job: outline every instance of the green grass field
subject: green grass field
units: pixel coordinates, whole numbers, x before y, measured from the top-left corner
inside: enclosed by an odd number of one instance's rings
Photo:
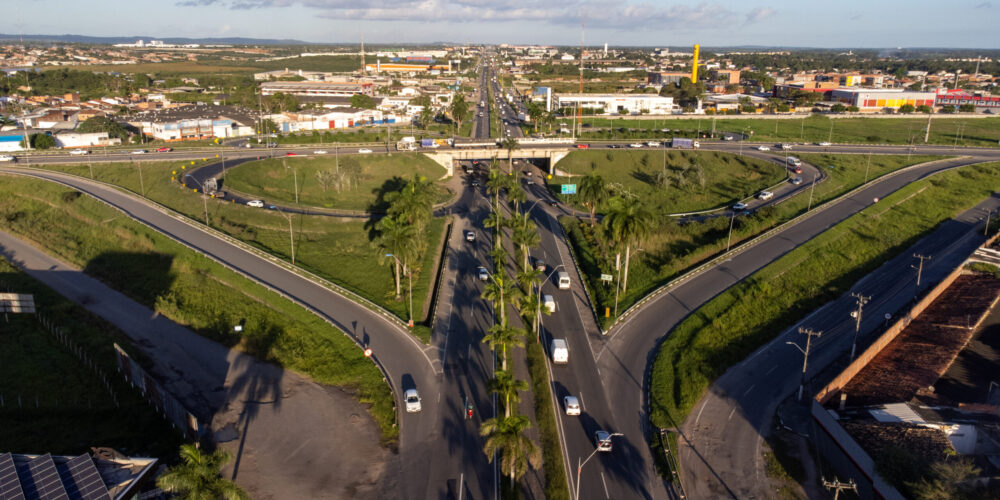
[[[0,258],[0,284],[6,290],[32,294],[41,314],[65,330],[72,340],[108,379],[118,404],[97,374],[60,341],[45,329],[34,315],[10,314],[0,330],[0,377],[4,382],[0,391],[3,403],[0,413],[0,450],[23,453],[80,454],[88,452],[90,446],[109,446],[129,454],[165,458],[174,455],[183,438],[116,370],[112,344],[116,342],[128,351],[135,351],[121,331],[68,300]]]
[[[422,154],[397,153],[386,155],[350,155],[350,161],[358,161],[362,169],[360,181],[356,186],[338,188],[334,186],[324,190],[316,178],[320,170],[336,171],[341,161],[347,161],[347,157],[338,159],[331,155],[298,157],[262,160],[243,164],[226,172],[225,186],[241,192],[259,196],[270,202],[295,204],[295,184],[298,183],[299,205],[351,210],[369,210],[387,190],[397,190],[399,185],[416,174],[432,179],[439,179],[447,173],[445,169]],[[452,194],[440,183],[438,202],[447,201]]]
[[[226,74],[251,72],[259,69],[244,61],[236,65],[221,65],[214,62],[208,63],[203,63],[195,61],[181,61],[179,62],[143,63],[120,65],[88,65],[72,66],[73,69],[84,71],[105,72],[139,73],[170,74],[217,73]]]
[[[379,371],[343,333],[299,306],[144,225],[137,223],[97,200],[56,184],[39,180],[6,176],[0,186],[0,227],[34,243],[48,252],[81,268],[86,272],[161,314],[211,339],[305,374],[320,383],[348,388],[364,403],[371,405],[370,410],[387,440],[394,440],[398,432],[394,425],[393,398]],[[234,333],[231,325],[244,324],[243,334]]]
[[[672,218],[659,218],[653,232],[639,247],[643,249],[632,257],[629,275],[629,289],[618,297],[618,312],[623,312],[631,305],[660,286],[725,250],[728,242],[730,220],[724,216],[681,224]],[[869,166],[868,155],[800,155],[804,160],[823,167],[829,178],[815,186],[812,203],[814,207],[840,196],[862,184],[867,170],[869,180],[906,166],[939,159],[935,156],[872,155]],[[613,288],[598,280],[601,274],[613,274],[615,256],[589,224],[572,218],[562,218],[562,222],[572,244],[602,322],[606,327],[613,321],[615,298]],[[762,209],[749,216],[736,218],[733,222],[732,243],[733,247],[805,212],[809,204],[809,193],[804,192],[775,206]],[[611,317],[604,317],[606,307],[612,311]]]
[[[643,120],[583,117],[583,139],[621,140],[641,138],[693,137],[700,132],[705,137],[714,129],[717,135],[723,132],[752,134],[749,140],[769,142],[816,142],[890,144],[922,144],[927,124],[927,115],[916,115],[912,118],[849,118],[831,119],[825,116],[816,115],[801,119],[765,119],[753,118],[741,119],[704,117],[699,119]],[[930,144],[947,145],[997,147],[1000,142],[1000,117],[985,118],[939,118],[931,122]],[[561,118],[561,122],[571,123],[571,118]],[[661,129],[670,129],[671,133],[664,133]],[[590,130],[595,127],[602,128],[598,131]]]
[[[720,152],[684,151],[662,149],[641,151],[574,151],[554,166],[557,170],[576,175],[585,175],[593,171],[597,173],[617,191],[632,193],[657,215],[705,210],[725,206],[779,182],[786,177],[786,169],[772,162]],[[555,177],[548,182],[555,192],[560,192],[557,185],[579,183],[580,177]],[[663,170],[667,171],[671,180],[670,188],[664,189],[656,183],[656,175]],[[557,195],[560,199],[581,210],[587,210],[574,195]],[[699,183],[698,168],[704,172],[704,185]],[[684,177],[683,185],[678,182],[678,176]]]
[[[391,265],[371,242],[370,221],[365,219],[346,219],[321,216],[293,215],[292,221],[295,238],[296,265],[313,272],[384,307],[404,320],[408,318],[408,301],[395,299]],[[175,171],[179,175],[188,168],[194,168],[204,163],[197,161],[194,165],[169,162],[94,164],[95,179],[141,193],[139,165],[141,165],[146,197],[183,214],[201,223],[205,222],[205,203],[201,196],[183,188],[171,180]],[[248,207],[219,199],[208,199],[208,223],[213,227],[287,261],[291,256],[288,220],[281,213]],[[415,320],[420,323],[424,303],[429,297],[433,279],[430,272],[445,223],[444,219],[433,219],[426,233],[429,249],[422,265],[415,269],[413,283]],[[46,165],[45,168],[88,177],[90,169],[86,164]]]
[[[1000,162],[942,173],[909,185],[809,241],[729,289],[695,311],[671,331],[662,345],[654,363],[651,379],[651,418],[654,425],[660,427],[678,427],[715,378],[818,306],[842,294],[856,281],[945,221],[991,195],[1000,185]]]

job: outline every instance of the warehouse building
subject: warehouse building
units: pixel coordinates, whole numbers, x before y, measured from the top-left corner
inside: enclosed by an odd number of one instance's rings
[[[374,97],[374,85],[369,82],[298,82],[278,81],[276,82],[265,82],[260,84],[262,95],[267,96],[282,93],[290,95],[312,97],[348,97],[360,94]]]
[[[922,92],[899,89],[855,89],[839,88],[831,91],[831,100],[850,106],[856,106],[862,111],[870,112],[888,110],[897,110],[902,106],[907,104],[915,106],[925,105],[934,107],[936,94],[932,92]]]
[[[671,114],[674,108],[673,98],[660,96],[652,94],[560,94],[557,99],[557,108],[574,108],[579,105],[582,109],[593,110],[600,114]]]
[[[257,118],[252,111],[232,106],[185,106],[185,107],[151,111],[139,114],[129,120],[130,124],[140,129],[145,135],[167,141],[188,140],[210,138],[225,138],[252,135]]]

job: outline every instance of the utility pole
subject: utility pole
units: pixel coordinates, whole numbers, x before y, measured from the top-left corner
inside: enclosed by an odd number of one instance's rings
[[[814,190],[816,182],[818,175],[814,174],[814,178],[810,191],[810,196],[807,208],[808,213],[811,209],[811,205],[813,198]]]
[[[863,306],[869,302],[872,296],[865,296],[858,293],[852,293],[851,295],[857,299],[857,309],[851,313],[856,318],[855,332],[850,359],[853,361],[856,353],[857,339],[859,332],[862,319]]]
[[[869,175],[870,164],[872,153],[871,149],[869,152],[866,168],[865,179],[863,184],[867,184],[868,179]]]
[[[736,213],[737,212],[733,211],[729,228],[727,242],[727,247],[726,252],[728,253],[731,247],[731,237]]]
[[[987,216],[986,223],[984,227],[984,236],[988,236],[988,232],[991,214],[992,214],[992,209],[987,209]]]
[[[932,108],[931,113],[928,113],[928,120],[925,133],[924,144],[928,143],[931,123],[931,119],[933,114],[933,110]]]
[[[930,256],[926,256],[919,254],[913,254],[913,257],[919,259],[919,266],[910,266],[918,270],[917,278],[917,282],[916,284],[919,289],[921,281],[922,273],[922,268],[925,260],[930,260],[931,258]]]
[[[834,500],[838,500],[839,494],[842,490],[850,490],[857,493],[857,485],[852,478],[848,483],[844,483],[836,479],[832,482],[828,481],[823,478],[823,486],[830,490],[836,490],[835,493]]]
[[[811,347],[811,339],[814,337],[818,338],[822,335],[822,331],[818,332],[811,329],[799,327],[798,332],[807,336],[807,341],[806,346],[804,349],[794,342],[788,341],[785,343],[795,347],[801,351],[804,355],[802,373],[798,395],[798,400],[801,401],[802,399],[804,388],[804,384],[806,380],[806,375],[808,358]]]

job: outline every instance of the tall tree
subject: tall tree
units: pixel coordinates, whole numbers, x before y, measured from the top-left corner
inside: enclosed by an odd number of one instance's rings
[[[581,178],[578,188],[578,195],[582,203],[589,208],[591,225],[595,223],[596,210],[601,205],[608,201],[610,194],[607,184],[599,174],[592,172]]]
[[[623,245],[625,250],[624,275],[621,288],[624,293],[627,288],[631,248],[647,237],[652,229],[652,214],[640,204],[636,198],[625,198],[613,206],[603,220],[607,232],[618,245],[620,257],[620,249]]]
[[[501,147],[507,151],[509,159],[509,173],[513,173],[513,159],[512,152],[520,148],[519,144],[515,138],[509,137],[502,140]]]
[[[496,453],[501,453],[501,468],[508,472],[511,483],[523,476],[527,472],[528,467],[537,468],[541,461],[541,452],[537,445],[523,433],[531,427],[531,422],[527,417],[520,415],[515,415],[508,417],[499,417],[486,420],[481,425],[480,432],[486,439],[483,450],[491,463]]]
[[[406,270],[402,268],[417,248],[418,233],[415,226],[393,216],[386,216],[377,222],[375,227],[378,232],[376,243],[383,255],[392,254],[395,258],[390,257],[394,267],[395,291],[396,299],[401,296],[401,276]]]
[[[537,246],[540,242],[541,238],[536,223],[530,218],[528,213],[515,215],[512,220],[512,225],[513,231],[512,236],[512,240],[520,249],[522,260],[521,268],[526,270],[530,268],[529,255],[529,249]]]
[[[483,337],[482,342],[488,344],[493,351],[500,347],[501,369],[507,370],[507,348],[515,346],[520,347],[524,346],[525,331],[523,329],[511,327],[505,324],[495,324],[489,329],[487,334]]]
[[[511,402],[517,404],[520,400],[520,392],[529,390],[529,386],[526,381],[516,379],[511,372],[500,370],[494,373],[494,378],[489,381],[488,386],[491,392],[497,394],[504,399],[505,413],[506,418],[511,416]]]
[[[191,444],[183,444],[180,449],[180,456],[182,463],[173,467],[169,471],[157,478],[156,483],[157,487],[167,492],[179,494],[180,498],[201,500],[206,499],[244,500],[251,498],[233,482],[220,477],[221,467],[231,458],[226,452],[219,450],[212,453],[206,453]]]
[[[456,94],[452,101],[449,111],[450,111],[452,118],[457,124],[460,129],[461,125],[469,111],[469,105],[465,100],[463,95],[459,94]]]

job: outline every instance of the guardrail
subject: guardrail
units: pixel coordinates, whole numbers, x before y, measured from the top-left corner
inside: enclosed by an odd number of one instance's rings
[[[741,244],[729,251],[718,255],[707,262],[656,289],[631,306],[618,317],[607,330],[608,333],[615,328],[627,321],[628,317],[637,312],[649,302],[657,298],[664,293],[685,283],[723,262],[754,247],[775,235],[809,218],[833,205],[837,201],[851,196],[867,188],[872,185],[913,169],[925,167],[931,164],[955,160],[956,158],[948,158],[909,166],[893,171],[869,181],[836,198],[827,201],[804,213]],[[990,162],[985,161],[959,165],[953,168],[975,165]],[[971,158],[967,156],[957,158]]]

